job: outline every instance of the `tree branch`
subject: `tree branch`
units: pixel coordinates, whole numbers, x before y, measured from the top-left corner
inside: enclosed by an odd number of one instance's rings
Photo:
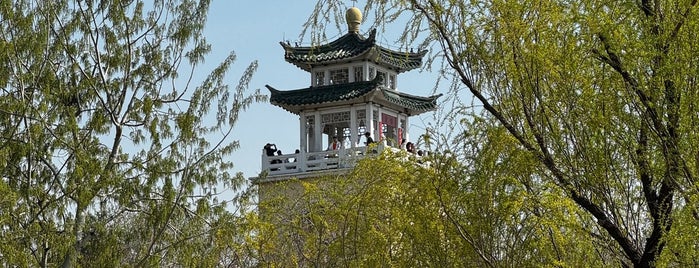
[[[493,115],[519,142],[526,150],[534,155],[552,174],[567,193],[576,203],[589,212],[597,219],[597,223],[603,228],[612,236],[632,262],[636,263],[641,259],[641,255],[640,251],[622,230],[615,223],[610,220],[601,207],[582,195],[576,190],[570,187],[570,182],[567,175],[558,168],[549,152],[537,150],[533,145],[526,140],[522,134],[516,130],[513,126],[482,94],[479,90],[468,77],[460,65],[456,63],[455,59],[458,55],[453,42],[450,37],[452,33],[447,33],[447,30],[441,22],[434,18],[430,12],[427,12],[426,8],[413,1],[413,5],[418,9],[437,30],[440,37],[440,43],[443,49],[449,53],[444,53],[448,64],[453,68],[472,94],[483,104],[483,108]],[[610,62],[614,64],[622,74],[628,82],[638,88],[637,83],[626,71],[623,71],[616,55],[612,54]],[[647,97],[639,90],[637,90],[640,95],[644,96],[645,102],[648,102]],[[432,8],[436,8],[434,2],[430,1]]]

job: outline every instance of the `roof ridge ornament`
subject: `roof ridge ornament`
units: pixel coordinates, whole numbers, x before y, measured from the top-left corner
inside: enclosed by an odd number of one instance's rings
[[[348,32],[350,33],[354,33],[358,34],[359,32],[359,28],[362,21],[362,14],[360,10],[356,7],[352,7],[347,10],[346,15],[346,19],[348,27]]]

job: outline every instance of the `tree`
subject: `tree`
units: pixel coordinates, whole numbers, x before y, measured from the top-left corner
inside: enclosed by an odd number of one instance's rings
[[[540,187],[544,195],[531,195],[525,187],[512,181],[520,180],[521,173],[509,171],[512,166],[525,168],[529,163],[524,152],[516,153],[494,165],[492,158],[502,155],[501,147],[506,147],[510,144],[500,139],[485,146],[492,153],[466,165],[451,153],[440,153],[424,158],[386,151],[379,156],[363,159],[351,173],[333,176],[280,182],[273,187],[279,194],[267,195],[260,208],[263,213],[263,222],[256,238],[260,252],[261,264],[276,266],[389,266],[412,267],[416,266],[479,267],[544,266],[548,264],[579,266],[590,265],[601,266],[614,260],[590,260],[588,256],[609,253],[607,248],[595,249],[597,245],[582,237],[589,235],[584,230],[584,217],[569,217],[583,213],[571,202],[560,198],[562,193]],[[505,129],[501,129],[491,135],[506,135]]]
[[[434,47],[432,59],[443,59],[442,72],[455,79],[449,95],[456,105],[447,109],[441,122],[467,128],[467,122],[480,118],[498,123],[480,130],[465,129],[464,134],[487,133],[492,128],[504,128],[509,138],[514,139],[516,148],[534,160],[529,169],[516,171],[528,179],[519,181],[521,185],[537,190],[530,192],[540,195],[557,192],[586,213],[583,219],[588,240],[601,244],[613,242],[609,255],[600,255],[598,259],[614,258],[623,266],[648,267],[660,265],[695,265],[697,208],[699,158],[696,105],[698,66],[694,59],[699,55],[694,34],[698,29],[697,0],[673,2],[645,0],[620,3],[590,0],[566,1],[483,1],[477,2],[422,0],[400,1],[376,1],[368,0],[364,13],[375,15],[376,25],[409,19],[399,41]],[[325,1],[317,6],[309,21],[312,32],[323,32],[327,14],[342,14],[346,8],[340,1]],[[480,105],[474,108],[465,104],[463,90],[467,90]],[[462,148],[457,146],[456,155],[473,155]],[[455,137],[469,137],[456,132]]]
[[[241,174],[232,174],[232,163],[223,159],[238,147],[238,143],[230,140],[230,134],[239,114],[252,103],[266,99],[257,91],[251,94],[245,93],[257,63],[250,64],[234,90],[230,90],[224,76],[235,59],[233,52],[198,84],[194,74],[211,48],[201,36],[210,1],[175,0],[137,1],[116,1],[3,1],[0,5],[0,59],[3,71],[0,77],[0,189],[0,266],[169,266],[173,264],[213,266],[221,261],[247,262],[242,258],[235,259],[235,242],[246,238],[236,230],[240,215],[246,214],[247,207],[241,205],[236,215],[228,211],[228,202],[219,201],[217,187],[239,189],[244,181]]]
[[[447,237],[453,237],[452,229],[443,228],[447,222],[441,217],[433,192],[425,184],[434,176],[424,177],[430,170],[422,168],[413,161],[408,161],[405,152],[401,155],[386,152],[378,156],[364,159],[348,174],[341,174],[309,179],[284,181],[273,187],[281,193],[273,195],[267,194],[264,202],[260,204],[264,222],[275,227],[260,231],[262,264],[274,266],[348,266],[352,267],[379,266],[420,266],[440,264],[447,266],[463,266],[461,259],[451,243],[440,243],[449,241]]]

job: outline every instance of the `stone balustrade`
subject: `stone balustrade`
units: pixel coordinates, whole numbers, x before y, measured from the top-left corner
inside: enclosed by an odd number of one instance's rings
[[[383,150],[383,145],[379,144],[375,149],[367,153],[367,147],[359,147],[317,152],[301,152],[297,154],[291,154],[268,156],[263,151],[261,164],[262,172],[267,171],[267,175],[276,175],[300,173],[306,172],[335,169],[348,168],[354,167],[357,161],[363,158],[369,154]]]

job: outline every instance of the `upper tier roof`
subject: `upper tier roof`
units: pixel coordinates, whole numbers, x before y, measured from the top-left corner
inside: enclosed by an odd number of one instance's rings
[[[324,45],[319,46],[301,47],[295,47],[283,42],[280,42],[285,51],[285,60],[293,64],[306,71],[310,71],[313,66],[331,63],[344,62],[354,59],[365,59],[373,61],[378,64],[394,70],[399,73],[411,70],[420,67],[422,63],[422,58],[427,52],[427,50],[418,51],[417,53],[396,51],[384,48],[375,43],[376,29],[373,29],[367,39],[357,33],[349,32],[336,40]]]
[[[331,85],[319,86],[286,91],[280,91],[268,85],[265,86],[271,91],[270,102],[271,103],[295,114],[299,114],[303,110],[327,107],[334,107],[345,104],[357,104],[372,101],[386,106],[409,115],[415,115],[436,109],[437,106],[436,101],[442,94],[425,97],[417,96],[404,93],[393,90],[382,85],[382,81],[378,77],[373,80]]]

